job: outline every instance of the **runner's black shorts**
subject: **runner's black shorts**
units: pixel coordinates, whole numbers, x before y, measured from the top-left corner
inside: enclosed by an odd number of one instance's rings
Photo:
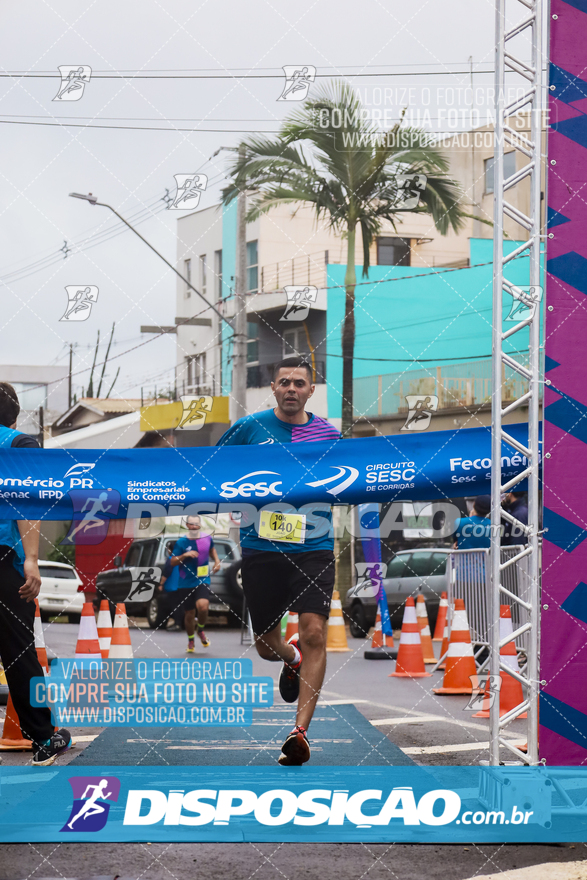
[[[251,617],[254,634],[259,635],[265,634],[279,625],[284,613],[289,610],[295,613],[317,613],[328,619],[335,579],[335,566],[334,553],[330,550],[311,550],[299,553],[289,554],[278,551],[257,551],[243,548],[242,575],[243,589]]]
[[[175,614],[181,612],[185,612],[196,608],[196,602],[200,599],[207,599],[212,600],[214,597],[209,585],[205,584],[201,584],[192,588],[181,588],[167,593],[167,601],[170,608],[173,609],[172,613]]]

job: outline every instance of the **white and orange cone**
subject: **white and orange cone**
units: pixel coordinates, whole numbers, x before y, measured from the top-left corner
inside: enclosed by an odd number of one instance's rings
[[[395,649],[393,635],[384,635],[382,629],[382,623],[380,610],[378,605],[377,613],[371,646],[364,651],[364,659],[392,659],[397,656],[397,650]]]
[[[434,634],[432,640],[434,642],[442,642],[444,637],[444,631],[448,613],[448,605],[447,592],[442,592],[435,626]]]
[[[133,657],[133,653],[126,611],[125,603],[117,603],[116,607],[114,625],[112,629],[112,635],[108,658],[110,659],[127,659]]]
[[[289,642],[289,639],[298,633],[299,627],[299,615],[296,613],[290,611],[287,618],[287,622],[284,639],[285,643]]]
[[[454,612],[452,617],[450,639],[446,661],[446,667],[442,687],[433,689],[434,693],[438,695],[469,694],[476,690],[477,674],[464,600],[455,598]]]
[[[331,603],[330,617],[328,621],[327,640],[326,650],[332,652],[347,652],[350,650],[348,646],[340,596],[338,591],[334,590]]]
[[[91,602],[84,603],[80,620],[80,625],[76,647],[75,657],[81,659],[102,659],[100,649],[97,629],[93,606]]]
[[[0,751],[28,751],[32,750],[32,742],[23,737],[18,716],[12,702],[12,699],[9,692],[2,735],[0,739]]]
[[[436,658],[434,653],[425,600],[423,595],[419,594],[417,598],[416,607],[416,613],[420,630],[420,635],[424,661],[425,664],[436,664]]]
[[[425,669],[420,636],[420,631],[413,597],[409,597],[406,602],[395,671],[389,675],[393,677],[426,677],[430,675]]]
[[[40,664],[47,673],[50,671],[41,618],[40,611],[40,607],[37,599],[35,599],[35,608],[34,631],[35,647],[37,652],[37,656]]]
[[[501,685],[499,695],[500,717],[508,713],[524,701],[522,686],[518,680],[504,671],[500,670]],[[513,626],[511,616],[511,609],[509,605],[500,605],[500,641],[513,634]],[[514,671],[519,672],[516,649],[513,641],[510,641],[499,650],[503,663]],[[484,697],[482,709],[471,717],[488,718],[490,714],[491,697],[490,692],[490,679],[488,679]],[[516,717],[523,719],[527,717],[527,713],[525,712]]]
[[[97,631],[102,659],[108,659],[112,633],[112,621],[110,613],[110,608],[108,600],[102,600],[100,606],[97,622]]]
[[[449,643],[449,637],[448,620],[445,621],[443,637],[439,658],[445,658],[443,662],[439,665],[438,669],[443,671],[446,667],[446,655],[448,651]]]

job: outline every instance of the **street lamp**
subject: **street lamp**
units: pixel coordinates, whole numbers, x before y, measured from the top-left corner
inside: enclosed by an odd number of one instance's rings
[[[100,206],[108,208],[111,211],[132,231],[161,259],[165,262],[168,267],[172,269],[179,278],[205,302],[208,308],[215,312],[219,318],[227,324],[234,333],[233,323],[228,319],[213,305],[207,300],[205,296],[196,289],[187,278],[186,278],[160,253],[123,217],[111,206],[106,203],[100,203],[94,195],[90,193],[88,194],[70,193],[69,196],[87,201],[93,206]]]

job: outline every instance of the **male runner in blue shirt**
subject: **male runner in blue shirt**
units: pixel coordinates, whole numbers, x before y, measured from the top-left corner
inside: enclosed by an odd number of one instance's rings
[[[283,540],[254,527],[241,528],[242,566],[243,587],[251,617],[257,650],[262,659],[285,662],[279,681],[280,694],[287,703],[298,701],[296,725],[283,744],[279,762],[283,765],[301,765],[310,759],[310,749],[306,732],[312,718],[325,673],[327,627],[335,576],[335,564],[330,524],[331,512],[325,512],[323,527],[297,531],[297,541]],[[305,411],[305,406],[315,389],[310,365],[300,357],[290,357],[276,365],[271,385],[277,404],[275,408],[247,416],[236,421],[218,442],[218,446],[308,442],[340,439],[340,433],[325,420]],[[299,633],[286,644],[281,635],[281,619],[288,608],[299,615]],[[280,521],[286,527],[294,527],[299,514],[284,514]],[[323,519],[318,512],[315,520]]]
[[[173,598],[177,600],[174,611],[175,616],[181,608],[185,613],[184,621],[188,639],[187,653],[194,653],[194,646],[196,610],[198,615],[197,634],[204,648],[210,647],[210,642],[204,631],[207,619],[210,599],[213,595],[210,586],[209,557],[214,561],[213,574],[220,570],[220,562],[211,535],[200,536],[201,521],[199,516],[188,516],[185,523],[190,535],[181,537],[176,543],[169,561],[172,567],[179,567],[179,585]]]

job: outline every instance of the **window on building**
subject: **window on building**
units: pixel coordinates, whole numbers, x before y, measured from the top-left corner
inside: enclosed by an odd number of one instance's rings
[[[206,254],[199,256],[200,270],[200,290],[203,295],[206,296],[207,284],[207,269]]]
[[[247,344],[247,387],[260,387],[259,345],[259,325],[255,322],[248,321],[247,324],[247,333],[248,337]]]
[[[199,393],[207,387],[206,358],[206,353],[189,356],[186,359],[187,393]]]
[[[489,194],[494,192],[494,156],[484,161],[485,194]],[[515,150],[504,154],[504,180],[513,175],[516,169],[516,161]]]
[[[184,259],[184,277],[190,284],[192,283],[191,272],[191,259]],[[186,298],[191,297],[191,291],[190,287],[186,284],[185,294]]]
[[[247,276],[247,292],[256,292],[258,289],[258,244],[257,240],[255,240],[247,243],[246,248]]]
[[[387,265],[410,266],[410,239],[394,237],[378,237],[377,242],[377,261],[378,265]]]
[[[214,252],[214,265],[215,281],[216,301],[220,301],[223,295],[222,288],[222,250],[218,250]]]
[[[297,327],[283,331],[283,358],[297,355],[309,357],[310,351],[307,338],[306,333],[303,327]]]
[[[255,322],[248,321],[247,324],[248,339],[247,344],[247,364],[258,363],[259,359],[259,325]]]

